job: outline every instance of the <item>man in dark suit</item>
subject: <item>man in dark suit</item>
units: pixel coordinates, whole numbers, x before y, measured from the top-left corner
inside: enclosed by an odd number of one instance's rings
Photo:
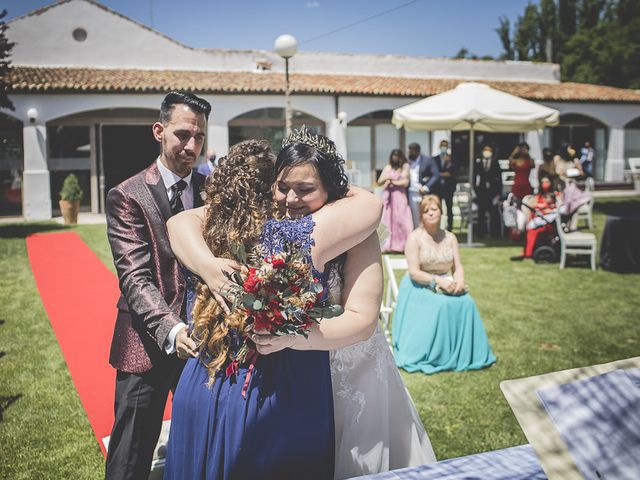
[[[189,93],[170,92],[162,102],[159,121],[153,125],[153,135],[161,145],[161,154],[149,167],[110,190],[107,196],[107,233],[118,274],[121,293],[109,361],[117,369],[115,399],[115,419],[110,439],[106,464],[106,479],[146,479],[149,474],[155,446],[160,434],[163,414],[169,390],[174,390],[186,358],[195,355],[196,345],[188,336],[184,320],[186,279],[171,250],[165,223],[172,215],[182,210],[203,205],[201,194],[205,178],[192,170],[204,142],[207,119],[211,108],[208,102]]]
[[[408,147],[408,153],[410,172],[410,184],[408,189],[409,203],[415,228],[420,224],[419,206],[423,195],[429,193],[437,193],[437,188],[440,176],[439,170],[432,159],[421,154],[421,148],[419,144],[415,143],[411,143]]]
[[[439,154],[432,158],[440,173],[439,184],[438,182],[437,193],[446,205],[447,211],[447,230],[451,231],[453,227],[453,198],[456,187],[456,181],[455,176],[457,172],[457,167],[453,162],[449,148],[449,142],[446,140],[441,140],[439,147]]]
[[[501,171],[497,161],[493,157],[493,147],[490,145],[484,145],[481,158],[476,158],[474,162],[473,176],[474,182],[473,186],[476,196],[475,201],[478,207],[477,214],[477,228],[479,237],[486,235],[486,212],[489,212],[490,222],[489,234],[492,236],[497,236],[500,230],[500,217],[499,202],[502,191],[502,184]]]

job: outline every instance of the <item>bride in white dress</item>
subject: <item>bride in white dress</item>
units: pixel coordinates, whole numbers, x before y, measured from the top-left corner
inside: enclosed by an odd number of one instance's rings
[[[335,479],[341,479],[435,462],[435,456],[426,432],[397,369],[390,348],[378,326],[372,336],[366,340],[329,351],[334,404],[335,438]],[[314,192],[309,193],[309,185],[314,178],[295,176],[304,169],[291,165],[284,175],[291,180],[279,181],[291,190],[295,190],[297,181],[304,186],[304,194],[297,194],[295,213],[312,213],[317,226],[322,214],[331,218],[330,225],[341,225],[342,244],[358,245],[374,231],[379,221],[380,209],[372,195],[357,188],[350,197],[340,199],[325,207],[314,199]],[[203,213],[202,208],[181,212],[172,218],[168,225],[172,247],[178,259],[188,268],[205,280],[213,292],[218,292],[227,279],[220,272],[232,263],[228,260],[214,258],[201,237]],[[340,304],[343,280],[335,268],[329,268],[330,300]],[[306,168],[306,172],[314,176],[313,169]],[[357,220],[353,218],[353,211],[359,212]],[[276,201],[279,194],[276,187],[275,192]],[[219,302],[224,300],[218,296]]]

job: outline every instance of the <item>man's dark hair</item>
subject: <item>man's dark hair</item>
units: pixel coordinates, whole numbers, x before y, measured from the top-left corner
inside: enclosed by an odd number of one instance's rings
[[[208,119],[211,109],[211,105],[205,100],[193,94],[187,92],[173,91],[166,95],[161,105],[159,120],[161,123],[166,124],[170,121],[172,112],[176,104],[184,104],[190,107],[194,112],[204,114],[206,119]]]
[[[420,145],[417,143],[413,142],[408,145],[408,149],[415,150],[416,150],[420,151],[421,149]]]

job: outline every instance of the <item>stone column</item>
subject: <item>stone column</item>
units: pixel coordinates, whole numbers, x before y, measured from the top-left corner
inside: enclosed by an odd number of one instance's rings
[[[23,186],[23,215],[26,220],[47,220],[52,218],[52,211],[50,185],[50,176],[47,161],[47,134],[45,125],[39,124],[27,124],[23,127],[24,159]]]
[[[607,154],[607,158],[605,166],[605,181],[623,181],[624,175],[624,152],[625,148],[624,143],[624,126],[611,126],[609,132],[609,138]]]
[[[537,131],[530,131],[525,134],[525,140],[529,145],[530,149],[529,152],[531,156],[535,161],[535,168],[531,170],[529,178],[530,183],[534,189],[538,187],[538,181],[537,168],[543,161],[542,153],[543,145],[543,130],[539,130]]]

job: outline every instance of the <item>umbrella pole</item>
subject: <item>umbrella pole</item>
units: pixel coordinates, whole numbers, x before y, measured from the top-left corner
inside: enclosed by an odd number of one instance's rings
[[[470,186],[469,197],[468,226],[467,245],[472,247],[473,239],[472,240],[473,232],[472,234],[473,227],[473,214],[472,203],[473,181],[474,147],[474,122],[470,122],[469,155],[469,180]]]

